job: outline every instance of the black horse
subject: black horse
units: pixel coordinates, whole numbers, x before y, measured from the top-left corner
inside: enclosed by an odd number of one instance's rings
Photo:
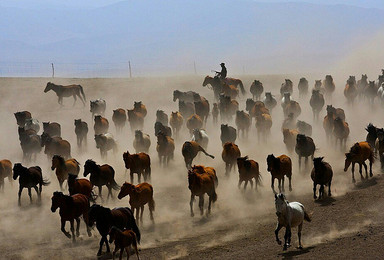
[[[122,207],[111,209],[102,206],[97,204],[95,204],[90,207],[89,214],[89,226],[93,226],[96,221],[96,226],[101,236],[100,245],[97,255],[100,256],[102,252],[102,247],[104,242],[106,244],[107,252],[108,253],[110,252],[110,248],[108,243],[107,236],[112,226],[116,226],[118,228],[122,230],[126,229],[130,229],[134,231],[136,235],[139,244],[141,235],[132,212],[130,208],[126,207]]]
[[[28,194],[30,198],[30,202],[32,203],[31,187],[32,188],[34,188],[37,193],[39,202],[41,199],[42,186],[46,186],[50,184],[50,182],[46,180],[43,179],[42,175],[42,171],[40,167],[38,166],[27,168],[21,165],[21,163],[15,163],[13,169],[13,179],[16,180],[18,176],[19,178],[19,184],[18,201],[19,207],[21,204],[20,199],[23,188],[28,188]],[[37,185],[39,185],[39,190],[37,186]]]

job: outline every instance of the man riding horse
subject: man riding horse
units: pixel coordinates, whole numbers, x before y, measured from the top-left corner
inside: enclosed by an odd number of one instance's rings
[[[224,63],[221,63],[220,66],[221,66],[221,70],[220,72],[216,71],[214,72],[216,72],[216,76],[217,76],[222,80],[224,81],[227,76],[227,70]]]

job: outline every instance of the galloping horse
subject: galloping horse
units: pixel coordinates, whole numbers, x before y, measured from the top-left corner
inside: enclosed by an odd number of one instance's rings
[[[59,182],[60,188],[62,191],[62,186],[64,181],[68,179],[68,174],[72,173],[70,174],[78,175],[79,171],[80,171],[79,162],[75,159],[71,159],[65,160],[62,156],[58,155],[54,155],[52,158],[52,163],[51,170],[55,170],[56,169],[55,173]]]
[[[292,175],[292,164],[291,159],[287,156],[283,154],[283,155],[276,157],[272,154],[270,154],[267,158],[267,167],[268,165],[267,171],[271,172],[272,178],[272,180],[271,187],[274,193],[276,193],[274,187],[274,179],[277,178],[278,182],[279,192],[284,192],[284,175],[285,177],[286,175],[289,180],[289,190],[292,191],[291,179]]]
[[[352,182],[355,183],[354,173],[355,163],[359,163],[359,172],[361,176],[361,180],[365,180],[362,174],[362,166],[364,166],[366,174],[366,179],[368,179],[368,177],[367,166],[365,162],[368,158],[370,165],[370,177],[374,176],[373,175],[372,170],[372,165],[374,161],[374,156],[373,149],[369,144],[368,142],[357,142],[351,147],[349,152],[344,154],[346,155],[344,171],[345,172],[347,171],[351,163],[352,163]]]
[[[321,199],[324,195],[324,185],[329,187],[328,188],[328,196],[331,196],[331,184],[333,175],[333,171],[332,168],[329,163],[323,161],[323,157],[318,157],[313,159],[314,165],[314,167],[311,172],[311,177],[313,181],[313,188],[314,196],[313,194],[314,199],[317,199],[316,192],[316,186],[320,184],[319,195],[319,199]]]
[[[48,82],[45,89],[44,88],[44,93],[46,93],[50,90],[54,91],[58,97],[58,102],[62,107],[63,105],[63,97],[68,97],[73,96],[74,100],[73,107],[75,104],[77,99],[76,96],[78,96],[83,103],[84,107],[85,105],[86,98],[83,89],[81,85],[71,85],[65,86],[59,85],[53,84],[55,83]],[[82,96],[80,94],[81,92]]]

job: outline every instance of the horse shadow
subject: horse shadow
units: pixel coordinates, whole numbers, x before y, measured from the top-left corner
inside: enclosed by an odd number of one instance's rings
[[[328,197],[328,196],[324,198],[319,200],[315,200],[315,203],[320,205],[321,206],[327,206],[332,205],[336,200],[332,197]]]
[[[297,256],[303,255],[310,252],[310,251],[316,247],[312,246],[311,247],[307,247],[300,250],[290,251],[285,252],[277,254],[280,256],[282,256],[282,259],[286,259],[288,260],[293,259]]]
[[[364,189],[368,188],[377,184],[377,179],[375,177],[368,179],[364,179],[363,181],[356,183],[354,189],[357,190]]]

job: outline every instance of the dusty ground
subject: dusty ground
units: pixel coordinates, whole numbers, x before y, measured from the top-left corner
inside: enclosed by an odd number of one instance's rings
[[[300,174],[295,153],[291,155],[293,162],[293,192],[287,193],[288,200],[302,202],[313,215],[313,222],[304,224],[303,233],[304,250],[297,250],[297,236],[294,230],[292,239],[293,245],[286,253],[274,240],[275,217],[273,193],[270,188],[270,178],[266,168],[266,156],[272,152],[276,155],[287,153],[281,135],[282,111],[279,103],[272,115],[273,121],[272,138],[266,143],[258,143],[253,125],[248,139],[241,139],[237,141],[242,153],[259,162],[264,184],[257,192],[253,190],[242,191],[237,188],[238,175],[234,171],[229,178],[224,177],[224,167],[221,157],[220,133],[219,126],[213,126],[211,117],[206,127],[210,137],[208,151],[217,157],[213,160],[200,155],[193,163],[216,167],[219,176],[218,199],[209,217],[189,216],[189,192],[186,178],[187,174],[181,154],[182,143],[190,138],[186,129],[176,142],[176,155],[169,168],[160,168],[155,149],[154,124],[156,109],[162,109],[169,113],[177,110],[177,103],[172,103],[172,93],[174,89],[197,91],[212,102],[213,95],[209,89],[201,87],[202,77],[118,79],[58,79],[28,78],[0,78],[0,158],[9,158],[13,163],[21,162],[22,156],[17,134],[17,127],[13,112],[27,110],[41,122],[56,121],[62,125],[62,136],[72,143],[72,156],[82,164],[91,157],[100,164],[109,163],[115,168],[117,182],[121,184],[127,179],[122,158],[123,151],[133,151],[132,143],[133,137],[127,124],[123,134],[117,136],[111,119],[112,109],[133,107],[133,101],[143,101],[148,110],[144,132],[151,134],[152,182],[155,192],[156,209],[154,226],[150,223],[147,207],[145,211],[140,255],[144,259],[171,259],[179,258],[204,259],[208,258],[223,259],[247,259],[296,258],[311,259],[321,257],[331,259],[344,257],[350,259],[382,258],[383,251],[381,243],[384,237],[382,189],[384,184],[377,162],[374,167],[374,178],[365,183],[351,184],[350,172],[343,173],[344,159],[343,154],[353,142],[364,140],[366,134],[364,128],[370,121],[379,126],[384,126],[384,118],[376,116],[384,111],[378,103],[371,107],[363,101],[353,108],[346,105],[342,92],[347,75],[335,76],[337,90],[331,101],[325,102],[345,109],[351,133],[345,150],[326,143],[322,123],[313,122],[308,98],[298,99],[297,85],[300,75],[275,75],[270,76],[241,76],[248,92],[247,97],[240,96],[240,108],[245,109],[245,100],[249,95],[249,86],[253,79],[261,79],[266,89],[277,95],[281,83],[288,77],[293,80],[295,87],[294,98],[300,102],[303,111],[299,119],[312,123],[314,140],[318,148],[316,155],[324,157],[334,168],[333,197],[322,202],[313,202],[312,197],[312,183],[309,176],[311,166]],[[95,228],[92,238],[87,238],[83,222],[79,240],[75,245],[61,233],[58,213],[50,212],[50,199],[52,192],[59,189],[56,177],[50,169],[50,162],[42,152],[34,163],[23,163],[28,166],[41,165],[44,176],[50,179],[51,185],[43,188],[43,197],[41,205],[29,204],[27,192],[23,191],[21,208],[17,206],[17,181],[10,185],[7,181],[5,191],[0,198],[0,259],[95,259],[100,238]],[[120,141],[118,154],[109,154],[105,161],[101,159],[93,139],[93,125],[89,108],[89,100],[101,97],[107,101],[106,117],[110,120],[110,132]],[[54,92],[42,93],[48,80],[60,84],[82,84],[88,100],[84,108],[79,101],[73,108],[71,99],[65,99],[63,109],[58,104]],[[77,148],[73,122],[75,118],[81,118],[89,123],[88,147],[84,152]],[[103,204],[109,207],[128,206],[126,198],[120,201],[116,199]],[[311,87],[315,79],[322,79],[323,76],[312,75],[308,79]],[[109,259],[111,255],[103,255],[100,259]],[[280,237],[285,233],[281,230]]]

